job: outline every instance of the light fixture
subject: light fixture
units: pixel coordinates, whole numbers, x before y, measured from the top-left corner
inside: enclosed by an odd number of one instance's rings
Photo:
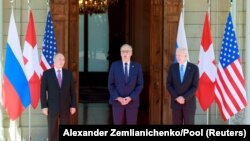
[[[105,13],[108,9],[109,6],[118,2],[118,0],[79,0],[79,13],[82,14],[86,14],[101,13]]]

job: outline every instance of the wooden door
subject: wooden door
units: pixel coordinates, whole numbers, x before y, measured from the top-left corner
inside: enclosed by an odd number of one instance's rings
[[[150,124],[171,124],[172,121],[171,116],[170,100],[170,96],[166,88],[166,81],[168,68],[171,63],[173,63],[174,52],[175,50],[177,30],[178,26],[178,22],[182,4],[182,0],[151,0],[150,25],[150,69],[150,74],[149,97],[150,105],[149,116],[149,120]]]

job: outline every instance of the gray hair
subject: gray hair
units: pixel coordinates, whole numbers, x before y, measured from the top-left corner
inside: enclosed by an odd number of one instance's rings
[[[131,49],[131,52],[133,50],[131,45],[127,44],[123,44],[120,49],[120,50],[125,47],[127,47]]]
[[[60,55],[65,56],[61,53],[59,52],[55,54],[53,58],[54,61],[55,59],[58,55]]]
[[[178,52],[183,53],[187,55],[188,55],[188,49],[184,47],[178,47],[176,50],[176,54]]]

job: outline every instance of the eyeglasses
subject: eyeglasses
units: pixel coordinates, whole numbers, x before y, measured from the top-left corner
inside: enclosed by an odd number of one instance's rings
[[[121,50],[121,53],[130,53],[132,51],[130,50]]]

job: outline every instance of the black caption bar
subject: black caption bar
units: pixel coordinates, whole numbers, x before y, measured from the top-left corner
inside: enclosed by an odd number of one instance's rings
[[[187,125],[183,126],[165,125],[138,125],[132,126],[128,125],[124,126],[104,125],[60,125],[59,132],[59,137],[60,141],[72,139],[76,140],[77,139],[81,139],[84,137],[137,137],[137,136],[141,137],[145,136],[146,137],[160,137],[177,138],[181,138],[185,137],[205,139],[212,140],[216,140],[224,138],[231,138],[243,140],[250,140],[250,125],[193,125],[191,126]]]

